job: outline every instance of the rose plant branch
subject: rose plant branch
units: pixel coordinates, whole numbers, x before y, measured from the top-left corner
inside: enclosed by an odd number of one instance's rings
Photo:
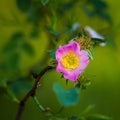
[[[88,65],[90,61],[90,57],[91,58],[87,51],[91,49],[93,46],[93,44],[90,37],[89,37],[82,35],[81,37],[77,37],[77,38],[71,40],[68,44],[61,46],[59,46],[55,53],[55,59],[51,61],[49,66],[46,67],[38,74],[31,73],[34,79],[35,79],[34,84],[30,91],[28,91],[28,92],[21,101],[19,107],[18,112],[16,118],[16,120],[20,120],[25,107],[25,105],[27,101],[30,97],[34,97],[33,98],[39,107],[41,108],[41,106],[38,101],[36,97],[35,96],[37,88],[38,88],[39,82],[42,76],[49,70],[55,67],[56,67],[56,72],[58,72],[63,73],[63,77],[75,83],[75,81],[76,83],[83,72],[84,70]],[[45,112],[48,110],[46,109],[42,110]]]
[[[34,97],[35,96],[38,85],[41,78],[47,71],[53,68],[53,66],[48,66],[46,67],[37,75],[32,74],[35,80],[34,84],[30,91],[28,91],[28,92],[20,102],[19,107],[16,118],[16,120],[20,120],[25,107],[25,105],[27,101],[30,97]]]

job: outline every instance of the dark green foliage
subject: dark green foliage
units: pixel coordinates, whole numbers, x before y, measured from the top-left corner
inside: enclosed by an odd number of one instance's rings
[[[84,36],[87,37],[88,35],[88,34],[82,27],[82,29],[78,34],[77,36],[80,37]]]
[[[10,55],[16,52],[17,52],[17,50],[20,45],[20,43],[24,41],[24,37],[25,37],[23,33],[21,32],[18,32],[14,33],[11,37],[9,41],[5,46],[3,50],[4,54],[9,55],[10,53]]]
[[[9,58],[5,60],[7,69],[10,70],[14,70],[18,68],[18,64],[20,59],[20,56],[16,53],[12,54],[14,55],[9,56]]]
[[[40,0],[43,6],[44,6],[48,4],[50,0]]]
[[[24,12],[27,11],[30,6],[30,5],[32,1],[33,0],[16,0],[16,3],[19,9]]]
[[[49,50],[50,54],[50,57],[53,59],[55,59],[55,54],[56,50]]]
[[[97,38],[91,38],[92,41],[96,43],[94,44],[98,44],[104,42],[105,40]]]
[[[60,8],[59,11],[61,15],[65,13],[67,11],[73,8],[73,6],[75,5],[70,2],[65,2],[67,3],[62,3]]]
[[[34,55],[34,52],[33,48],[29,43],[25,42],[21,45],[22,50],[29,55]]]
[[[77,116],[74,115],[74,116],[69,117],[68,120],[79,120]]]
[[[17,32],[14,34],[13,35],[11,38],[11,41],[17,41],[15,42],[19,41],[18,42],[22,40],[24,40],[24,34],[21,32]]]
[[[12,90],[8,85],[6,80],[5,79],[0,77],[0,93],[1,95],[5,95],[15,102],[19,103],[18,102],[20,101],[16,98],[16,96]]]
[[[35,26],[31,32],[30,35],[30,37],[33,41],[34,39],[39,37],[39,31],[38,27]]]
[[[84,5],[80,7],[84,10],[84,12],[90,17],[94,17],[95,15],[95,11],[91,10],[85,6]]]
[[[18,70],[18,65],[20,58],[20,57],[17,52],[12,52],[14,53],[9,53],[9,56],[8,53],[6,56],[5,54],[5,59],[4,59],[2,67],[3,67],[3,70],[5,70],[7,73],[10,69],[11,73],[13,69],[14,72],[17,68]],[[7,70],[8,71],[6,71],[6,70]]]
[[[27,39],[25,39],[25,35],[21,32],[17,32],[15,33],[11,36],[11,37],[9,41],[5,46],[3,49],[4,57],[4,62],[6,67],[11,69],[11,71],[13,67],[13,69],[17,69],[18,68],[18,64],[20,59],[20,51],[23,50],[25,50],[23,51],[30,55],[32,54],[32,56],[34,52],[32,46],[24,41]]]
[[[103,10],[107,9],[108,6],[107,5],[105,1],[103,0],[87,0],[87,2],[91,3],[97,11],[100,11],[100,9]]]
[[[84,90],[91,84],[91,80],[87,79],[86,76],[85,77],[83,73],[78,79],[75,85],[76,88],[82,88],[80,89]]]
[[[114,34],[112,34],[106,37],[106,41],[107,45],[108,45],[113,48],[116,48],[116,44],[114,40],[115,38]]]
[[[84,80],[82,81],[78,81],[75,86],[77,88],[81,88],[83,90],[87,88],[91,83],[91,81],[89,80]]]
[[[25,77],[21,78],[23,77],[20,78],[17,80],[13,82],[9,82],[9,86],[10,86],[13,92],[16,96],[20,94],[22,90],[23,91],[27,91],[26,92],[31,89],[32,85],[33,80],[32,82],[33,79],[30,77],[23,78]]]
[[[19,46],[19,45],[23,40],[24,42],[24,34],[20,32],[16,32],[18,33],[14,33],[11,37],[9,41],[5,46],[3,50],[4,53],[7,54],[11,54],[16,51],[16,50]]]
[[[106,2],[102,0],[87,0],[83,6],[82,7],[82,8],[89,17],[99,16],[100,17],[103,19],[104,19],[110,23],[111,25],[112,21],[111,18],[107,11],[106,11],[108,7]],[[86,6],[87,5],[89,6]]]
[[[81,86],[81,89],[86,89],[91,83],[91,81],[89,80],[84,80]]]
[[[51,28],[49,28],[49,32],[54,36],[56,37],[60,34]]]
[[[7,42],[3,48],[3,57],[0,64],[0,72],[2,73],[1,76],[8,81],[13,81],[17,79],[18,76],[19,78],[21,74],[19,68],[19,63],[21,59],[21,52],[25,52],[28,55],[33,55],[34,53],[33,47],[27,42],[26,37],[23,32],[17,32],[13,34],[10,38],[8,42],[8,44]]]

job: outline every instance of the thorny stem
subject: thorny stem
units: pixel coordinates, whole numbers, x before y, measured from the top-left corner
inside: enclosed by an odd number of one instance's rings
[[[40,80],[43,75],[49,70],[53,68],[52,66],[48,66],[44,68],[39,74],[34,76],[33,74],[32,74],[35,80],[34,84],[30,91],[28,91],[28,92],[25,96],[20,102],[18,112],[16,118],[16,120],[20,120],[25,107],[25,105],[27,101],[30,97],[34,97],[36,93],[36,90],[38,86]]]

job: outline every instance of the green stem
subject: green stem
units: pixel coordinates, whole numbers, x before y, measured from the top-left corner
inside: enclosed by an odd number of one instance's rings
[[[41,111],[45,112],[46,110],[39,102],[36,96],[33,97],[34,101],[37,105]]]

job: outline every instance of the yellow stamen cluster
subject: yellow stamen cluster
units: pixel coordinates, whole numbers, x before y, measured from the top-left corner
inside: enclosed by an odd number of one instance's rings
[[[67,54],[63,56],[62,57],[62,63],[63,67],[67,69],[72,70],[76,68],[80,65],[79,60],[79,56],[78,56],[74,53],[71,51],[69,51],[68,54]]]

